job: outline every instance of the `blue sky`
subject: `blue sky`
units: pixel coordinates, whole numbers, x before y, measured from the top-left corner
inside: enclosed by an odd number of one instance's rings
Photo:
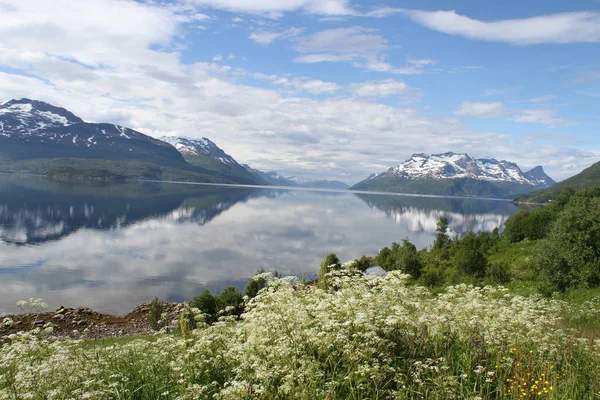
[[[353,183],[402,161],[415,152],[466,152],[475,157],[492,157],[518,162],[524,170],[541,164],[557,181],[572,175],[600,159],[600,0],[558,1],[440,1],[250,0],[174,0],[170,1],[96,0],[92,1],[0,0],[0,100],[29,97],[66,107],[86,120],[119,123],[153,136],[176,135],[210,138],[241,162],[301,177],[337,179]]]

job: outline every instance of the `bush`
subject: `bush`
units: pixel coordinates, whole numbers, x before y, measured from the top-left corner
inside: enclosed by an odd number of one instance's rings
[[[490,264],[486,273],[486,276],[491,283],[500,284],[505,284],[510,282],[512,277],[510,271],[510,267],[506,263],[502,263],[498,262],[499,263],[494,263]]]
[[[552,287],[560,291],[564,291],[571,287],[582,286],[594,287],[600,285],[600,197],[589,196],[592,192],[584,192],[575,195],[560,214],[554,223],[548,237],[539,244],[535,264],[543,279]]]
[[[331,271],[335,269],[341,269],[341,265],[340,261],[336,255],[331,253],[326,256],[321,264],[320,268],[319,277],[319,287],[326,290],[329,286],[328,281],[326,274]]]
[[[480,242],[477,236],[473,233],[469,233],[455,244],[455,251],[452,260],[453,265],[460,271],[470,275],[474,275],[480,277],[484,276],[487,268],[487,259],[485,255],[482,251]]]
[[[216,321],[217,312],[219,311],[217,299],[212,294],[209,290],[205,290],[201,295],[195,297],[192,303],[192,307],[199,309],[202,313],[207,314],[206,322],[210,324]]]
[[[164,325],[165,321],[162,320],[162,316],[164,309],[163,303],[156,297],[155,297],[149,306],[148,320],[151,330],[157,331],[161,329]]]
[[[266,278],[257,276],[264,273],[264,270],[258,271],[258,275],[250,279],[244,291],[245,294],[250,298],[256,297],[259,291],[267,286],[267,282]]]

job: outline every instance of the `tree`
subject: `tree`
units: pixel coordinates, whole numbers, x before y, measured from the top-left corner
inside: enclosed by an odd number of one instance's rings
[[[232,311],[227,314],[231,314],[240,315],[243,311],[244,307],[243,302],[243,295],[236,287],[232,286],[228,286],[222,291],[217,300],[219,310],[224,310],[228,307],[233,307]]]
[[[380,251],[376,258],[377,264],[386,271],[391,270],[394,261],[392,256],[392,252],[390,248],[386,247],[385,247],[380,250]]]
[[[217,300],[212,294],[209,290],[205,290],[202,294],[195,297],[192,303],[192,307],[199,309],[202,313],[207,314],[207,323],[211,323],[216,321],[217,313],[219,311],[218,307]]]
[[[437,251],[445,249],[450,243],[451,241],[447,233],[449,229],[449,223],[446,217],[441,217],[437,224],[436,237],[433,246],[433,251]]]
[[[456,250],[452,259],[453,265],[462,272],[480,277],[484,276],[487,268],[487,259],[485,255],[482,251],[480,241],[476,234],[471,232],[466,235],[458,242],[456,244]]]
[[[329,285],[328,280],[326,274],[331,271],[337,269],[341,269],[341,264],[338,258],[335,254],[331,253],[326,256],[321,264],[320,268],[319,279],[319,287],[323,289],[328,289]]]
[[[249,298],[253,298],[257,296],[258,292],[262,289],[267,286],[267,279],[260,277],[256,277],[251,278],[248,283],[244,291]],[[257,275],[263,274],[266,270],[262,269],[257,272]]]
[[[550,287],[549,289],[564,291],[571,287],[582,286],[594,287],[600,285],[600,201],[599,192],[589,191],[582,191],[573,196],[553,224],[547,238],[540,242],[535,263],[542,277]]]
[[[363,272],[373,265],[373,262],[371,258],[363,255],[359,260],[355,260],[355,265],[358,270]]]
[[[402,246],[398,246],[393,253],[394,260],[392,269],[396,270],[400,270],[416,279],[420,276],[423,266],[420,259],[416,246],[407,239],[405,238],[402,242]]]

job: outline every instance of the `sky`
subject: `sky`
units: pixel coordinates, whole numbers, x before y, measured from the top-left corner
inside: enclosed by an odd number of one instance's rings
[[[117,123],[155,137],[166,136],[208,137],[240,162],[256,168],[312,179],[336,179],[351,184],[398,164],[415,153],[465,152],[476,158],[496,158],[517,162],[524,171],[541,164],[556,181],[567,178],[600,160],[600,0],[530,0],[526,1],[424,0],[391,1],[309,0],[0,0],[0,101],[26,97],[65,107],[87,121]]]

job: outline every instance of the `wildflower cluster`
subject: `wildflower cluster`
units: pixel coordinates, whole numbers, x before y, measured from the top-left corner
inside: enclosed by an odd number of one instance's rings
[[[252,299],[246,299],[245,311],[239,318],[224,312],[214,324],[204,324],[202,310],[185,307],[179,322],[186,327],[182,335],[158,333],[153,338],[111,343],[52,339],[30,334],[19,334],[8,337],[0,352],[0,400],[23,398],[48,399],[236,399],[443,399],[564,398],[593,399],[600,381],[600,354],[587,342],[579,340],[557,327],[561,306],[552,300],[515,296],[502,289],[461,285],[448,288],[444,294],[434,295],[426,288],[406,284],[408,276],[394,271],[383,277],[371,277],[341,269],[328,272],[328,288],[305,286],[296,281],[270,277],[266,286]]]

